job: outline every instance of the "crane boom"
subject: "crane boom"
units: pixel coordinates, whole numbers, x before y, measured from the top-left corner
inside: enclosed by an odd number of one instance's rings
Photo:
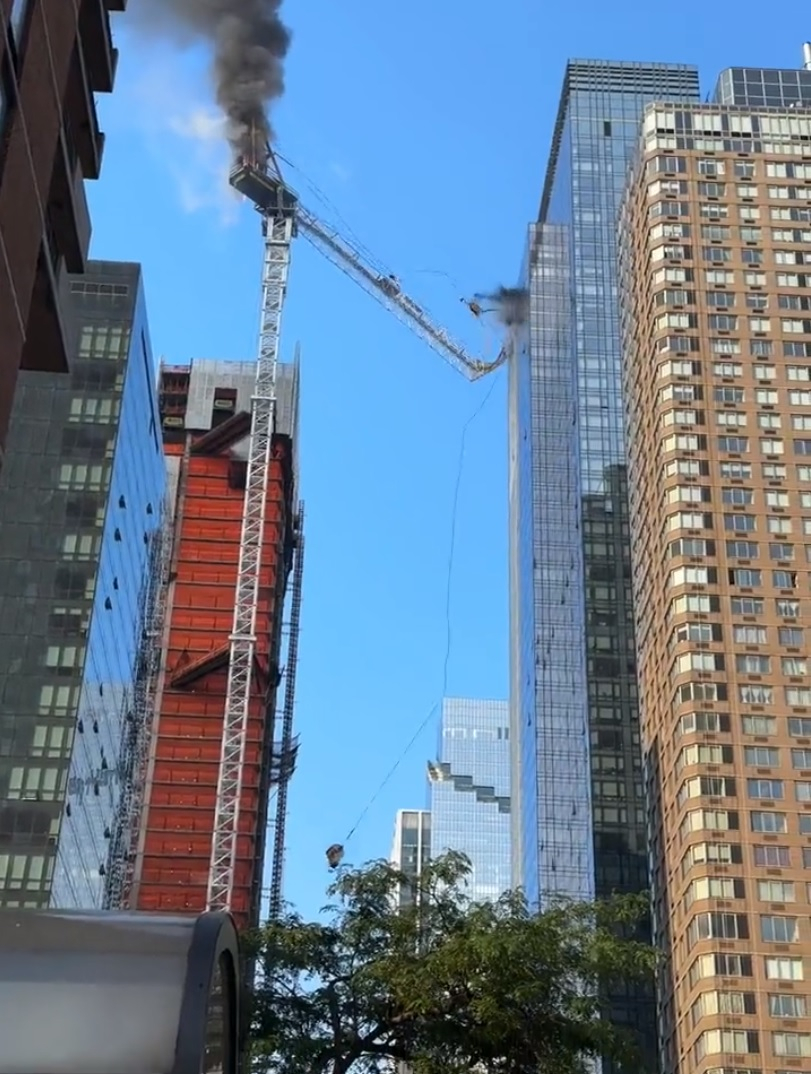
[[[299,204],[297,214],[299,228],[304,237],[329,260],[345,273],[425,341],[451,365],[470,379],[475,380],[497,368],[507,358],[506,347],[495,361],[489,363],[469,355],[465,348],[453,339],[444,327],[437,325],[425,309],[421,307],[405,292],[394,277],[380,273],[370,266],[361,252],[335,229],[319,220],[314,214]]]

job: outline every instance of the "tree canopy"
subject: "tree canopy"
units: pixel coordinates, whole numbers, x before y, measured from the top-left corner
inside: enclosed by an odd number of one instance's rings
[[[351,1068],[365,1074],[390,1074],[395,1064],[404,1063],[417,1074],[457,1074],[477,1068],[490,1074],[586,1074],[589,1057],[610,1057],[634,1074],[638,1071],[629,1037],[603,1017],[600,996],[619,981],[652,979],[654,955],[650,945],[630,937],[647,909],[645,897],[619,897],[591,904],[560,901],[541,913],[534,913],[521,893],[508,893],[494,903],[474,904],[463,891],[470,864],[462,855],[449,854],[428,864],[417,882],[384,861],[340,871],[328,891],[332,900],[321,921],[309,922],[292,912],[265,925],[250,941],[261,966],[253,999],[251,1039],[254,1069],[272,1074],[346,1074]]]

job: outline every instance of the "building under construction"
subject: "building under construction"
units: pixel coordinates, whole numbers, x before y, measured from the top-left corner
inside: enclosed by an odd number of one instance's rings
[[[160,610],[163,660],[156,677],[149,753],[138,811],[139,821],[126,900],[135,909],[196,913],[211,904],[211,878],[217,826],[221,821],[224,796],[232,792],[236,839],[231,849],[230,909],[240,927],[255,923],[259,916],[270,801],[277,788],[271,901],[280,902],[286,787],[296,759],[292,725],[303,553],[302,512],[297,500],[296,430],[298,407],[298,362],[276,367],[275,413],[264,504],[264,534],[259,552],[254,649],[247,700],[247,712],[237,765],[240,775],[231,788],[223,787],[225,716],[230,686],[229,659],[235,626],[235,602],[241,547],[244,555],[244,511],[252,401],[256,380],[256,363],[197,361],[187,366],[163,365],[160,374],[160,413],[167,464],[171,534],[166,558],[164,607]],[[294,578],[287,616],[285,600],[290,575]]]

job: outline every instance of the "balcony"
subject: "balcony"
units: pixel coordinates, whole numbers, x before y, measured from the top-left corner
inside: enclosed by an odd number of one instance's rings
[[[21,369],[61,373],[67,371],[74,340],[68,330],[68,322],[61,313],[69,301],[68,286],[69,278],[63,262],[54,264],[53,238],[47,234],[43,238],[38,262],[21,360]]]
[[[63,256],[68,272],[83,273],[90,241],[91,229],[90,217],[85,192],[81,163],[71,155],[64,133],[60,132],[48,204],[48,215],[55,252],[54,263],[58,263],[59,256]]]
[[[99,177],[104,143],[104,136],[100,130],[89,70],[86,63],[87,44],[80,41],[75,49],[69,76],[69,81],[66,97],[66,127],[70,141],[74,142],[86,178],[95,179]]]
[[[118,52],[113,46],[109,12],[111,5],[105,0],[86,0],[81,9],[79,28],[80,48],[83,54],[92,90],[96,92],[112,92],[118,57]]]

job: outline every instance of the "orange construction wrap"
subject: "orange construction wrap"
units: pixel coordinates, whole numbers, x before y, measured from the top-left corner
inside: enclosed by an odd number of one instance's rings
[[[175,521],[175,544],[167,603],[165,650],[136,866],[130,904],[140,910],[198,913],[205,908],[226,694],[228,641],[231,634],[245,481],[234,480],[235,460],[227,451],[212,455],[185,453],[183,443],[166,443],[166,453],[183,457]],[[237,858],[231,908],[240,929],[255,923],[259,913],[281,642],[283,604],[289,566],[288,550],[292,525],[292,470],[288,438],[275,439],[267,495],[266,534],[258,602],[256,664],[250,708],[239,824]]]

